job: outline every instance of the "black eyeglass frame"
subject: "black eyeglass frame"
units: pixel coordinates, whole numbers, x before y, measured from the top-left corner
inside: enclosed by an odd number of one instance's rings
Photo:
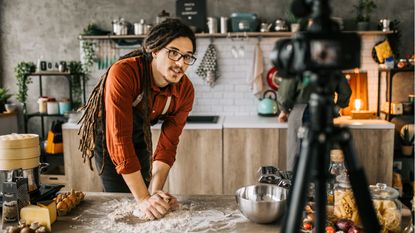
[[[183,54],[178,51],[179,50],[171,49],[164,47],[168,52],[168,57],[169,59],[174,61],[178,61],[182,58],[185,60],[183,60],[186,65],[193,65],[197,59],[197,58],[192,55],[187,54]],[[179,55],[181,55],[176,58],[172,57],[173,56],[174,56],[172,52],[179,54]],[[186,57],[189,57],[189,59],[193,59],[189,62],[186,61]]]

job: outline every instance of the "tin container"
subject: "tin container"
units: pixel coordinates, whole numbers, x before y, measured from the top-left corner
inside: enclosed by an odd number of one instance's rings
[[[218,24],[217,23],[217,19],[213,17],[209,17],[207,18],[207,22],[208,30],[209,34],[217,33]]]
[[[228,17],[222,17],[224,16],[220,17],[220,33],[227,33],[228,31]]]

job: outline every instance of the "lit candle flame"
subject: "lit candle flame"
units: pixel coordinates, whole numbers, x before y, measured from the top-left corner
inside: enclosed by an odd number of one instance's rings
[[[361,99],[355,99],[354,103],[355,107],[356,112],[357,111],[360,111],[362,102],[361,103]]]

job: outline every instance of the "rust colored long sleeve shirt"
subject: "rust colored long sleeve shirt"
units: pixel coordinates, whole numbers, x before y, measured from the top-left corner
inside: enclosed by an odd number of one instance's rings
[[[143,91],[141,83],[142,78],[139,73],[138,66],[143,67],[142,61],[134,57],[132,58],[124,59],[113,64],[108,74],[105,86],[106,133],[106,142],[110,157],[116,168],[117,174],[128,174],[140,170],[141,166],[134,149],[132,136],[133,134],[133,109],[132,104],[139,94]],[[155,85],[152,74],[151,77],[151,98],[150,102],[151,120],[158,118],[161,114],[165,106],[168,96],[172,96],[171,102],[161,128],[161,134],[154,155],[154,160],[158,160],[172,166],[175,160],[176,152],[179,139],[189,113],[192,109],[194,98],[194,89],[192,83],[186,75],[182,78],[180,82],[174,85],[169,85],[162,89]]]

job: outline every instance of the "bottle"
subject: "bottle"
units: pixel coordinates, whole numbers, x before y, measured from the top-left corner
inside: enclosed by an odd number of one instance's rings
[[[329,173],[327,189],[327,200],[328,204],[333,204],[334,198],[334,189],[336,181],[336,177],[343,174],[346,174],[346,169],[344,164],[344,160],[343,153],[341,150],[337,149],[333,149],[330,153],[330,158]]]

